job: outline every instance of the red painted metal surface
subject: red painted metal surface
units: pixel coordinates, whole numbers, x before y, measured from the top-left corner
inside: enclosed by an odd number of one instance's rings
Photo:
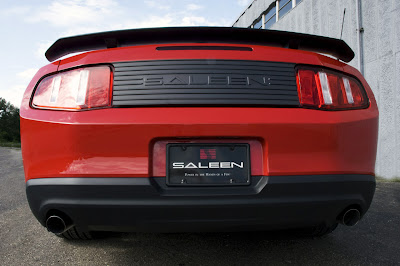
[[[96,51],[79,55],[53,63],[39,70],[25,92],[21,106],[21,128],[22,150],[26,180],[33,178],[60,177],[136,177],[165,176],[165,144],[169,142],[190,141],[221,142],[246,142],[250,144],[252,169],[252,175],[358,174],[374,174],[378,121],[378,111],[374,97],[370,88],[359,72],[353,68],[336,60],[314,53],[273,47],[251,46],[254,51],[158,51],[154,48],[161,45],[148,45]],[[305,65],[319,65],[342,71],[357,77],[366,89],[371,103],[368,109],[344,111],[326,111],[298,108],[202,107],[112,108],[77,112],[31,109],[30,99],[35,86],[41,77],[47,74],[77,66],[124,61],[143,60],[164,60],[166,59],[210,59],[261,60],[283,62],[292,62]]]

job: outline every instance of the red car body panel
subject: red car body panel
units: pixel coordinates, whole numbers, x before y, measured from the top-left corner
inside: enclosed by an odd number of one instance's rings
[[[157,51],[155,48],[163,45],[148,45],[96,51],[75,56],[59,61],[58,71],[78,66],[125,61],[142,60],[186,59],[222,59],[259,60],[283,62],[293,62],[303,65],[318,65],[346,72],[358,78],[366,89],[371,105],[366,109],[346,111],[328,111],[294,108],[224,107],[111,108],[87,111],[65,111],[43,110],[31,108],[29,103],[35,86],[41,77],[57,71],[57,63],[53,63],[41,69],[26,90],[21,107],[21,126],[24,164],[26,180],[33,178],[58,177],[136,177],[165,176],[165,156],[159,167],[151,164],[153,155],[158,151],[154,149],[154,144],[157,140],[168,139],[175,142],[187,139],[207,139],[212,142],[228,139],[252,140],[262,146],[262,159],[252,163],[252,175],[298,175],[321,174],[374,174],[378,120],[378,111],[372,91],[359,72],[353,68],[336,60],[314,53],[273,47],[251,46],[254,52],[220,51],[194,51],[189,54],[184,51]],[[217,46],[222,44],[211,44]]]

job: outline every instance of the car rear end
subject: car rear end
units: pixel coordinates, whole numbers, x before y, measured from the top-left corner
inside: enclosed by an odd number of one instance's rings
[[[32,211],[41,224],[57,234],[69,233],[70,238],[85,238],[90,231],[209,231],[264,230],[309,227],[331,229],[339,222],[352,226],[365,214],[371,203],[375,188],[374,172],[378,122],[378,111],[372,91],[360,73],[345,63],[313,52],[270,46],[266,44],[247,41],[254,36],[276,37],[274,32],[239,29],[233,30],[243,39],[227,40],[233,29],[210,28],[207,33],[202,29],[192,28],[203,34],[203,42],[161,39],[150,42],[121,45],[126,39],[108,40],[109,49],[100,49],[53,62],[39,70],[25,92],[21,107],[21,138],[28,199]],[[168,29],[160,29],[159,33],[168,34]]]

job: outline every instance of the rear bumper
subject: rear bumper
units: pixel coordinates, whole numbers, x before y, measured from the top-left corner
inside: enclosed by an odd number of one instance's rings
[[[141,231],[164,232],[210,231],[262,230],[293,228],[318,225],[322,223],[331,224],[335,222],[338,215],[346,208],[352,205],[357,205],[363,216],[369,208],[375,191],[375,178],[371,175],[310,175],[306,176],[252,176],[250,186],[224,187],[169,187],[165,185],[165,178],[160,177],[150,178],[45,178],[28,180],[26,187],[28,200],[33,213],[43,226],[49,213],[55,209],[68,215],[79,229],[92,231]]]
[[[371,105],[368,109],[344,111],[323,111],[299,108],[269,108],[233,107],[219,108],[215,107],[147,108],[114,108],[75,112],[30,109],[27,117],[21,117],[21,131],[22,153],[26,180],[38,178],[98,177],[133,178],[165,177],[165,144],[194,141],[218,143],[226,141],[250,144],[250,153],[258,149],[258,154],[251,154],[250,158],[257,158],[258,162],[251,162],[252,176],[328,175],[333,174],[374,174],[377,141],[378,113],[376,107]]]

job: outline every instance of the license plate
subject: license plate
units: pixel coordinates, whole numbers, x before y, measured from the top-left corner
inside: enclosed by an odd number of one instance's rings
[[[167,167],[166,171],[167,175],[166,181],[167,185],[176,186],[192,186],[245,185],[249,185],[250,181],[250,165],[249,144],[203,144],[183,143],[181,144],[167,144]]]

